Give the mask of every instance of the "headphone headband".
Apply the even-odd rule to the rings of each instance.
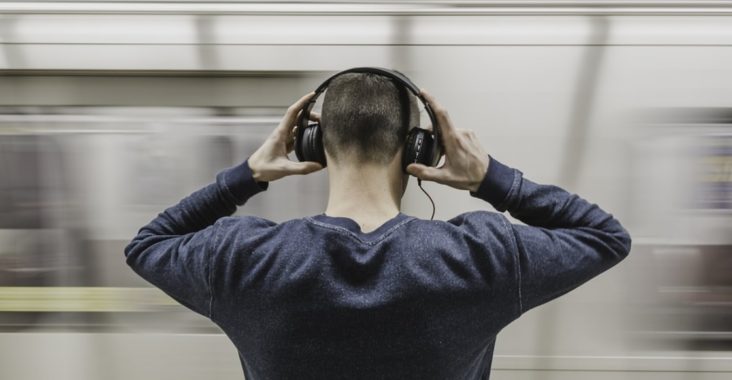
[[[339,72],[326,79],[315,91],[315,93],[304,107],[297,121],[298,130],[303,130],[307,128],[310,118],[310,114],[319,96],[325,91],[332,80],[341,75],[349,73],[369,73],[384,76],[389,78],[400,84],[418,98],[423,104],[431,122],[432,128],[432,133],[435,139],[435,148],[434,161],[431,166],[436,166],[441,156],[443,150],[440,127],[430,105],[425,98],[421,95],[420,90],[412,81],[399,71],[385,68],[375,67],[356,67]]]
[[[342,71],[333,75],[324,81],[315,91],[314,97],[316,97],[325,90],[332,80],[341,75],[351,73],[368,73],[385,76],[395,80],[412,92],[417,97],[422,98],[419,88],[403,74],[395,70],[376,67],[357,67]]]

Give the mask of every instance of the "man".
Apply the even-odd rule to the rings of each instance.
[[[421,92],[433,108],[443,135],[445,162],[439,169],[411,163],[407,169],[411,175],[466,191],[525,223],[512,225],[502,213],[479,211],[463,213],[447,221],[422,220],[399,211],[409,175],[401,168],[401,151],[414,107],[400,107],[398,86],[388,78],[373,74],[351,73],[333,79],[325,96],[322,113],[323,141],[328,165],[329,199],[325,213],[278,223],[255,216],[229,217],[236,208],[280,178],[294,174],[306,174],[323,168],[315,162],[294,162],[287,159],[293,143],[293,127],[299,111],[313,94],[306,95],[288,109],[280,125],[244,163],[217,174],[216,182],[190,195],[143,227],[125,251],[127,262],[136,272],[187,307],[212,319],[237,347],[246,379],[488,379],[496,335],[501,329],[527,311],[569,291],[619,262],[630,253],[631,238],[618,221],[599,207],[556,186],[539,185],[523,177],[522,173],[487,155],[473,131],[456,129],[445,111],[431,95]]]

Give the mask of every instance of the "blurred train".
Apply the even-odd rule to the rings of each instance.
[[[330,73],[357,65],[399,68],[444,103],[458,127],[475,129],[487,151],[535,181],[560,185],[593,201],[617,216],[633,234],[633,253],[621,265],[558,300],[529,312],[499,334],[491,379],[732,379],[732,4],[722,1],[463,1],[342,2],[338,3],[297,2],[273,3],[189,1],[1,2],[0,7],[0,379],[242,379],[236,351],[214,324],[179,305],[137,277],[124,263],[122,250],[137,229],[164,208],[212,180],[219,170],[242,161],[258,147],[291,102],[315,88]],[[301,177],[288,177],[248,202],[238,213],[259,215],[277,221],[323,212],[327,198],[327,172]],[[490,206],[465,194],[428,182],[439,220]],[[412,182],[404,199],[403,212],[426,219],[432,206]]]

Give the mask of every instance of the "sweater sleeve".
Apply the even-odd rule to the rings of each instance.
[[[235,211],[237,206],[242,205],[252,196],[267,189],[269,182],[258,182],[254,180],[247,161],[239,165],[225,170],[218,174],[214,183],[210,184],[186,197],[177,204],[165,210],[141,229],[124,250],[127,264],[140,276],[185,306],[198,313],[211,318],[212,303],[211,284],[211,258],[217,234],[215,222],[220,218],[229,216]]]
[[[509,167],[491,157],[488,170],[478,190],[469,194],[491,203],[500,212],[508,211],[512,216],[525,224],[510,224],[504,219],[512,236],[513,246],[509,248],[517,259],[518,307],[521,314],[553,299],[573,289],[615,265],[629,254],[631,246],[631,237],[617,219],[596,205],[557,186],[537,184],[525,178],[520,171]]]

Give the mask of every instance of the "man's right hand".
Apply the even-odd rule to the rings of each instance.
[[[248,163],[256,182],[270,182],[291,175],[301,175],[317,171],[323,168],[318,162],[295,162],[289,159],[288,155],[294,148],[295,132],[293,127],[304,105],[314,96],[314,92],[310,92],[289,107],[279,125],[264,142],[248,159]],[[311,112],[310,116],[319,119],[319,115]]]
[[[440,167],[431,167],[420,164],[411,164],[406,167],[407,172],[421,179],[440,183],[462,190],[477,191],[488,169],[490,162],[488,154],[481,145],[474,131],[465,129],[456,129],[452,123],[446,110],[428,93],[422,89],[421,93],[430,105],[434,113],[440,128],[442,140],[444,145],[445,163]]]

